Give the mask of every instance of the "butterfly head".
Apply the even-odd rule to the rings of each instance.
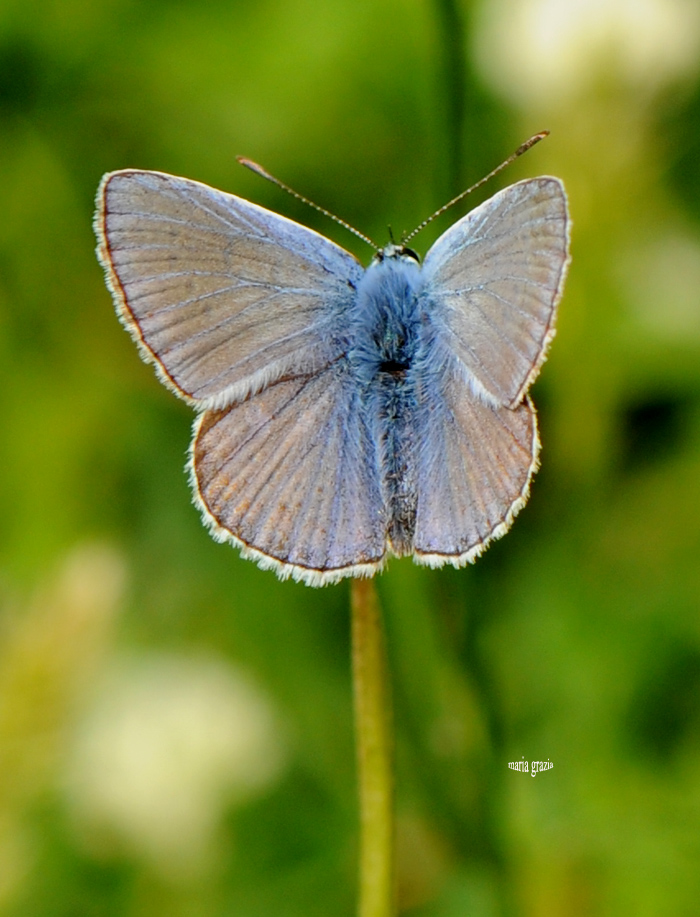
[[[387,259],[398,259],[416,262],[420,265],[420,257],[416,252],[404,245],[391,242],[382,249],[377,250],[372,263],[380,263]]]

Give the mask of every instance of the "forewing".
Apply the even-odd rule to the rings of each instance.
[[[421,446],[418,456],[416,526],[414,540],[415,560],[433,566],[449,563],[459,566],[476,558],[492,540],[502,536],[527,500],[531,478],[538,465],[539,443],[535,411],[528,397],[514,409],[492,405],[471,396],[462,385],[452,379],[445,383],[444,398],[436,403],[424,415]]]
[[[100,257],[122,321],[140,346],[145,359],[155,363],[163,380],[178,394],[204,407],[220,407],[289,372],[322,368],[338,355],[338,320],[351,301],[362,268],[353,256],[313,231],[244,200],[190,180],[155,172],[127,170],[106,175],[99,188],[95,224]]]
[[[386,517],[380,491],[376,446],[366,428],[356,389],[342,359],[322,373],[282,379],[228,409],[203,413],[193,442],[192,467],[196,499],[216,537],[234,541],[263,566],[272,567],[283,577],[292,576],[315,586],[347,576],[372,573],[384,558],[386,537]]]
[[[427,254],[423,267],[426,294],[441,339],[467,370],[467,374],[498,403],[516,406],[537,374],[554,333],[555,316],[568,264],[569,221],[566,196],[562,183],[556,178],[543,177],[512,184],[472,211],[441,236]]]

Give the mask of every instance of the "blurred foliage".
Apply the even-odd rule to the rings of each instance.
[[[395,560],[380,578],[395,683],[401,907],[417,917],[691,914],[700,896],[700,152],[699,15],[693,0],[647,0],[639,5],[533,1],[268,0],[197,3],[192,0],[0,0],[0,376],[5,397],[0,453],[0,913],[13,917],[209,917],[213,915],[350,915],[355,907],[356,817],[348,649],[347,584],[318,590],[281,582],[209,539],[192,506],[183,467],[192,413],[161,387],[117,322],[93,252],[92,201],[102,172],[133,165],[186,175],[253,199],[318,229],[367,260],[362,244],[235,164],[243,153],[379,240],[416,224],[461,186],[477,179],[533,132],[547,126],[553,136],[513,167],[504,181],[549,172],[565,179],[574,218],[573,263],[554,347],[535,390],[545,450],[530,502],[510,533],[470,569],[434,572]],[[535,779],[506,768],[521,756],[555,763]],[[422,252],[456,213],[416,240]]]

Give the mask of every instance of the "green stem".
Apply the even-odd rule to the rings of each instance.
[[[395,841],[394,814],[393,729],[387,659],[378,598],[373,580],[356,579],[351,582],[352,659],[360,812],[359,917],[393,917],[395,912],[394,845]]]
[[[463,150],[467,84],[467,64],[465,60],[466,37],[462,9],[462,5],[454,0],[434,0],[437,14],[439,59],[441,71],[441,93],[444,100],[446,121],[445,138],[449,196],[457,194],[463,187],[464,149]]]

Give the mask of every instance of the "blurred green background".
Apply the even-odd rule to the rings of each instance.
[[[402,911],[420,917],[697,914],[700,887],[700,8],[695,0],[462,0],[227,0],[0,0],[0,469],[0,914],[12,917],[330,917],[354,912],[357,833],[346,583],[318,591],[280,581],[209,538],[194,509],[183,469],[193,414],[159,384],[118,323],[93,252],[92,201],[102,172],[132,166],[185,175],[255,200],[320,230],[368,261],[363,244],[235,164],[244,153],[379,241],[413,227],[451,195],[482,176],[533,132],[548,127],[553,135],[491,184],[484,196],[521,177],[552,173],[565,180],[574,221],[572,267],[552,353],[533,392],[541,417],[544,459],[529,502],[509,534],[468,570],[429,571],[395,560],[379,579],[393,669],[398,750],[399,898]],[[506,767],[521,758],[553,761],[553,769],[534,778]],[[414,241],[420,252],[460,214],[452,212]]]

